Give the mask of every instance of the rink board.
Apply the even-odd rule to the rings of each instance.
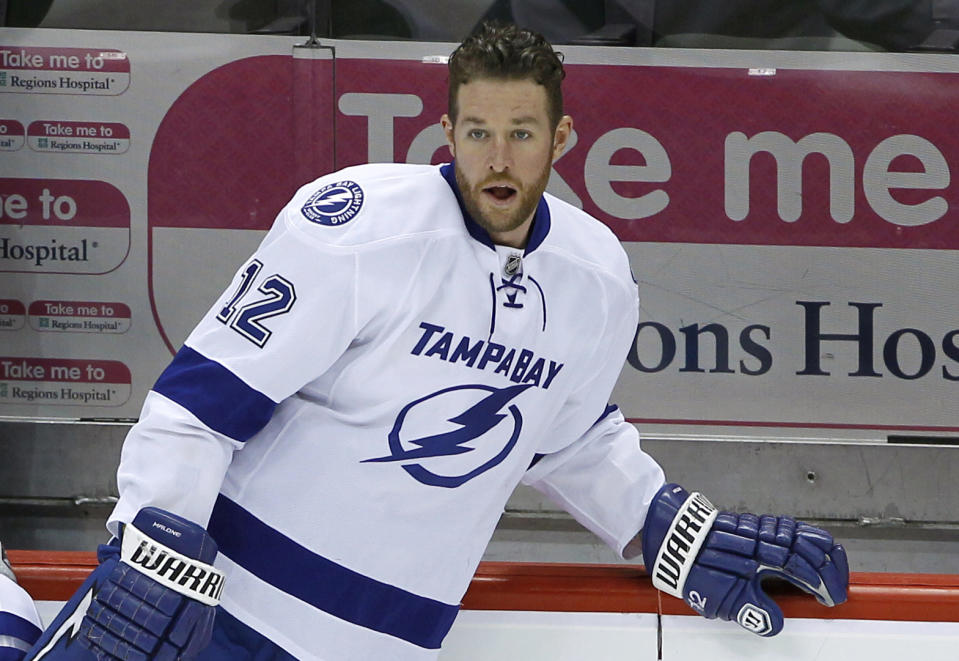
[[[775,586],[775,596],[787,618],[785,630],[773,639],[759,639],[729,623],[701,619],[675,598],[659,595],[640,566],[499,563],[481,563],[463,602],[463,608],[443,647],[441,661],[475,661],[518,657],[530,661],[594,659],[617,660],[708,658],[715,661],[749,658],[829,661],[855,658],[900,659],[907,655],[921,656],[926,661],[953,660],[959,641],[959,575],[853,573],[847,603],[829,610],[792,588]],[[47,622],[95,565],[95,554],[83,552],[10,551],[11,560],[24,587],[38,600],[42,618]]]
[[[953,439],[959,433],[952,405],[959,376],[959,318],[952,284],[959,278],[959,187],[953,110],[959,102],[959,61],[953,55],[565,47],[564,109],[576,119],[566,152],[554,163],[547,191],[603,221],[624,244],[640,288],[641,313],[636,337],[612,400],[647,434],[883,442],[898,436]],[[440,163],[451,158],[438,118],[447,110],[447,43],[331,40],[305,46],[299,37],[0,28],[0,52],[24,54],[0,68],[0,271],[5,279],[0,289],[0,415],[26,419],[135,419],[151,385],[199,318],[219,297],[297,188],[321,174],[368,162]]]

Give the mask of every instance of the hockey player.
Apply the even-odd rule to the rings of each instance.
[[[20,661],[40,635],[42,630],[41,622],[35,606],[30,596],[17,584],[17,580],[8,561],[5,551],[0,544],[0,661]]]
[[[83,649],[99,658],[304,659],[331,661],[421,661],[435,658],[512,489],[521,481],[549,495],[626,558],[643,554],[657,584],[709,617],[734,620],[761,636],[782,629],[782,613],[760,588],[761,576],[781,575],[830,605],[844,600],[848,574],[844,552],[826,532],[786,518],[718,513],[703,496],[666,482],[660,466],[640,449],[637,432],[608,401],[638,323],[637,289],[624,251],[610,230],[592,217],[544,192],[552,165],[571,137],[572,119],[562,113],[562,60],[540,35],[512,27],[485,27],[456,50],[450,60],[449,110],[442,120],[454,162],[443,166],[379,164],[347,168],[302,187],[280,213],[272,229],[157,381],[124,445],[118,476],[120,500],[107,525],[121,541],[103,550],[104,562],[35,647],[36,658],[78,658]]]

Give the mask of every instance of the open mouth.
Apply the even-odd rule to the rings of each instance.
[[[503,202],[511,200],[517,193],[516,189],[507,185],[496,185],[484,188],[483,191],[493,197],[497,202]]]

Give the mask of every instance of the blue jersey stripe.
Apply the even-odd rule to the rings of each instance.
[[[334,616],[357,625],[402,639],[424,648],[437,649],[453,624],[459,607],[415,594],[360,574],[313,552],[280,533],[225,496],[220,495],[213,510],[208,529],[223,554],[246,570],[275,587]]]
[[[176,402],[188,410],[211,429],[238,441],[246,441],[266,425],[272,415],[276,405],[269,397],[251,387],[222,365],[207,358],[190,347],[183,346],[155,384],[153,390]]]
[[[41,629],[28,620],[12,613],[5,613],[0,613],[0,636],[10,636],[23,641],[31,645],[37,640],[42,632]]]
[[[607,404],[605,410],[593,424],[594,426],[610,415],[618,410],[618,406],[611,404]]]

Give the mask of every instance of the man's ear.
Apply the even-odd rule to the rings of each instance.
[[[552,160],[555,161],[562,155],[569,141],[573,128],[573,121],[570,115],[564,115],[560,120],[554,133]]]
[[[441,120],[441,124],[445,134],[451,155],[455,158],[454,125],[448,114],[443,114]]]

